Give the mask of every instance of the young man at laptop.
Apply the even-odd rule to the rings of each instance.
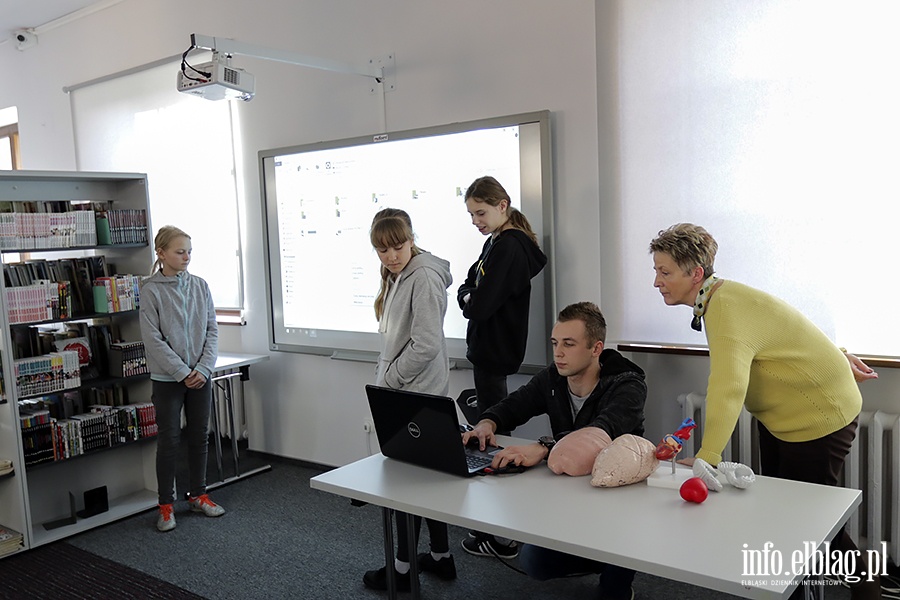
[[[553,436],[528,445],[506,447],[495,455],[493,467],[501,467],[509,463],[532,467],[546,460],[554,444],[568,433],[586,427],[595,427],[603,430],[612,440],[623,434],[643,435],[644,403],[647,392],[643,370],[614,350],[605,348],[606,322],[599,308],[589,301],[566,306],[560,313],[551,335],[554,363],[537,374],[526,384],[486,411],[474,429],[463,436],[463,444],[476,437],[482,450],[489,445],[496,445],[495,432],[512,430],[541,414],[548,415]],[[601,600],[631,599],[634,571],[526,544],[520,550],[520,563],[531,577],[542,580],[579,573],[600,573],[599,596]],[[462,541],[463,548],[471,554],[493,555],[477,537]]]

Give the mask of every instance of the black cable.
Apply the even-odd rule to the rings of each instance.
[[[488,552],[506,567],[520,574],[528,576],[528,574],[524,571],[515,566],[505,558],[500,556],[489,544],[488,547]],[[582,573],[571,573],[564,576],[566,578],[571,578],[582,577],[590,575],[596,575],[599,573],[591,572],[586,572]]]
[[[187,56],[189,52],[196,48],[196,46],[192,44],[182,55],[181,69],[184,77],[187,79],[195,81],[203,81],[205,80],[189,75],[186,70],[186,67],[208,80],[211,76],[211,73],[198,70],[187,62]]]
[[[502,557],[487,543],[488,552],[498,560],[502,564],[512,570],[520,574],[527,576],[527,573],[520,569],[515,566]]]

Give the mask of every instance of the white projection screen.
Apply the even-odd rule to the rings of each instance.
[[[553,206],[549,111],[524,114],[261,151],[259,155],[267,255],[270,350],[331,355],[337,358],[364,359],[380,351],[373,302],[379,288],[379,260],[367,237],[373,214],[385,207],[400,208],[410,213],[418,246],[450,262],[454,282],[450,289],[444,328],[451,360],[464,361],[466,322],[456,302],[456,292],[486,239],[474,228],[465,207],[464,194],[471,181],[486,174],[497,178],[531,223],[549,260],[546,268],[533,280],[528,342],[524,368],[547,365],[549,328],[555,316],[552,239]]]

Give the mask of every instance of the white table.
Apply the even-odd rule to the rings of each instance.
[[[310,479],[312,488],[384,507],[389,525],[389,510],[401,511],[609,563],[746,598],[772,599],[787,598],[803,577],[744,577],[744,550],[762,550],[768,541],[781,553],[789,570],[792,551],[803,550],[804,541],[818,546],[833,537],[861,502],[861,491],[761,477],[746,491],[727,486],[722,492],[712,494],[702,505],[683,502],[677,490],[650,487],[643,483],[612,489],[592,488],[587,477],[556,476],[543,465],[517,475],[461,478],[396,461],[377,454]],[[385,556],[391,565],[392,551]],[[501,437],[500,444],[511,443]]]
[[[243,382],[249,379],[249,366],[269,359],[268,355],[229,353],[219,353],[212,376],[214,406],[212,411],[213,415],[212,422],[214,433],[216,459],[219,481],[207,486],[210,490],[259,473],[271,470],[271,465],[265,465],[242,473],[239,465],[238,434],[235,427],[234,410],[234,387],[233,382],[236,378],[243,391]],[[218,404],[220,398],[225,402],[228,424],[232,447],[234,468],[234,475],[225,479],[222,461],[222,452]]]

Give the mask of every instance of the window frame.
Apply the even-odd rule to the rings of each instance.
[[[11,164],[12,170],[17,170],[21,169],[21,161],[19,153],[19,141],[18,124],[16,123],[4,126],[0,126],[0,139],[5,138],[9,140],[10,148]]]

